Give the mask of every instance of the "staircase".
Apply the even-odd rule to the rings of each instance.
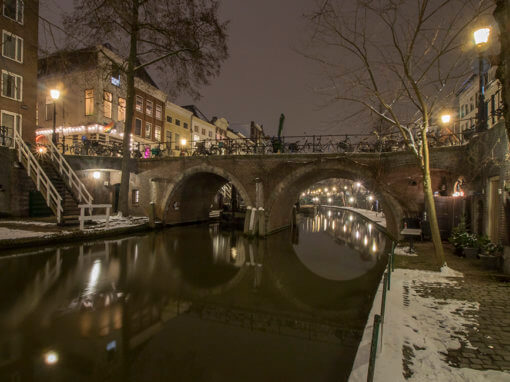
[[[78,217],[80,213],[78,206],[79,203],[92,204],[93,198],[87,190],[84,185],[62,155],[57,149],[53,143],[49,143],[48,150],[44,158],[38,161],[22,139],[18,131],[14,130],[14,147],[17,151],[18,156],[18,160],[25,168],[37,187],[37,190],[41,192],[46,202],[57,218],[58,224],[78,224]]]
[[[64,181],[62,177],[56,169],[53,163],[49,158],[44,157],[39,160],[40,165],[62,199],[62,221],[59,223],[63,225],[79,224],[78,219],[80,212],[78,206],[78,202]]]

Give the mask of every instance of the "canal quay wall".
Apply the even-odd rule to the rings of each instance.
[[[292,207],[302,191],[318,181],[330,178],[341,178],[360,181],[378,197],[387,219],[387,231],[395,237],[399,236],[401,220],[405,217],[421,217],[424,210],[423,185],[422,176],[415,157],[409,152],[386,153],[298,154],[154,158],[150,159],[131,159],[130,164],[130,214],[136,216],[149,216],[151,205],[155,205],[155,218],[169,225],[207,221],[211,202],[219,188],[228,182],[232,184],[246,206],[264,210],[263,220],[266,235],[292,225]],[[498,125],[487,132],[472,138],[467,145],[431,148],[432,189],[446,201],[439,206],[438,216],[444,216],[445,236],[461,216],[467,216],[471,231],[488,235],[493,241],[508,245],[510,241],[510,171],[507,158],[508,154],[507,142],[503,127]],[[107,157],[65,156],[67,160],[94,197],[94,203],[117,205],[120,179],[121,158]],[[29,215],[30,193],[34,187],[17,161],[13,149],[1,148],[0,158],[11,164],[2,168],[0,183],[0,216],[25,216]],[[454,186],[460,178],[463,183],[464,196],[461,207],[452,212]],[[99,171],[99,178],[92,176]],[[447,219],[453,213],[455,218]]]

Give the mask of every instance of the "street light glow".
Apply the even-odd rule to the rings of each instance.
[[[50,351],[44,354],[44,362],[48,365],[53,365],[57,363],[58,361],[58,354],[54,351]]]
[[[451,119],[451,115],[449,114],[444,114],[441,116],[441,120],[443,124],[447,124],[450,123]]]
[[[474,36],[475,44],[478,46],[480,46],[487,43],[489,39],[490,32],[490,28],[480,28],[474,32]]]
[[[50,95],[53,100],[58,100],[60,95],[60,91],[56,89],[51,89],[50,91]]]
[[[95,179],[99,179],[100,177],[100,172],[98,171],[94,171],[93,174],[93,178]]]
[[[187,141],[184,137],[180,142],[182,146],[186,146],[187,142]]]

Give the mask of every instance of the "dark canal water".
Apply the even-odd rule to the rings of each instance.
[[[107,241],[93,242],[21,252],[0,258],[0,381],[335,381],[345,381],[349,375],[375,291],[384,268],[386,239],[374,226],[349,213],[324,211],[314,217],[300,217],[299,230],[282,232],[265,240],[248,240],[236,232],[223,231],[216,225],[180,227]]]

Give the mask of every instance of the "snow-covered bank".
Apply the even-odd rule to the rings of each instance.
[[[391,275],[391,290],[387,292],[386,309],[384,322],[382,347],[377,355],[374,380],[382,382],[415,381],[440,381],[497,382],[510,381],[510,373],[494,371],[482,371],[465,368],[456,368],[449,365],[445,358],[448,349],[456,349],[461,346],[461,342],[468,346],[472,346],[467,338],[467,325],[478,326],[477,315],[479,303],[452,299],[446,300],[423,296],[420,291],[428,287],[455,287],[458,279],[462,274],[446,268],[441,272],[396,269]],[[356,358],[349,382],[366,382],[374,315],[380,313],[382,290],[382,283],[377,293]]]
[[[123,230],[138,229],[144,227],[148,222],[148,218],[144,217],[128,217],[114,216],[110,218],[108,229],[104,218],[96,220],[95,224],[87,226],[82,232],[77,226],[65,227],[61,227],[54,223],[45,223],[34,221],[21,220],[19,221],[12,220],[0,221],[0,247],[10,248],[14,248],[18,246],[41,244],[46,241],[53,242],[58,239],[69,240],[76,238],[77,240],[81,237],[103,236],[110,233],[115,234]]]
[[[374,211],[363,209],[351,207],[341,207],[333,206],[323,205],[320,207],[329,208],[335,208],[347,210],[355,212],[363,216],[377,224],[385,228],[386,228],[386,221],[384,213],[380,212],[378,213]]]

